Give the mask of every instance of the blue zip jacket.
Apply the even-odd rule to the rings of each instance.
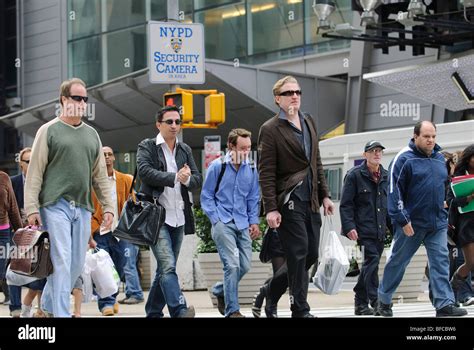
[[[411,222],[416,234],[416,229],[430,230],[436,230],[447,228],[447,212],[444,208],[445,190],[448,179],[448,175],[443,155],[439,152],[442,148],[436,144],[432,153],[429,157],[417,149],[413,138],[407,147],[401,150],[392,161],[389,167],[389,183],[388,206],[389,214],[393,223],[402,227]]]

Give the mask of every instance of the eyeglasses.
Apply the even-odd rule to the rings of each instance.
[[[173,123],[173,121],[176,125],[180,125],[182,123],[181,119],[171,120],[173,119],[167,119],[169,120],[164,120],[161,122],[168,124],[168,125],[172,125]]]
[[[88,97],[86,96],[72,95],[74,96],[68,96],[72,99],[77,102],[85,101],[83,102],[87,103],[88,99]]]
[[[279,96],[293,96],[295,93],[297,96],[301,96],[302,92],[301,90],[289,90],[279,93]]]
[[[27,164],[29,164],[30,160],[20,160],[23,162]]]

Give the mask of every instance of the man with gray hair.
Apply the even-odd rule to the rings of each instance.
[[[103,226],[109,229],[112,223],[114,208],[111,198],[111,189],[108,179],[101,141],[96,131],[81,120],[86,110],[88,98],[85,83],[76,77],[62,83],[60,89],[61,112],[59,116],[40,127],[34,140],[29,168],[25,186],[25,209],[30,225],[42,225],[50,234],[51,249],[50,253],[54,271],[48,278],[42,297],[42,308],[49,316],[60,317],[70,317],[70,295],[72,288],[84,265],[86,252],[91,229],[91,215],[94,211],[91,199],[91,192],[93,188],[103,208]]]

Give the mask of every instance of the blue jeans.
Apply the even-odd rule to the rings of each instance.
[[[75,282],[81,274],[85,262],[85,258],[91,227],[91,213],[84,208],[78,207],[62,198],[59,201],[46,207],[40,208],[40,212],[44,227],[50,234],[51,249],[50,253],[54,271],[51,275],[47,277],[47,281],[43,291],[41,302],[43,310],[54,315],[54,317],[71,317],[70,311],[70,293]]]
[[[212,237],[216,244],[220,258],[223,264],[224,276],[224,281],[216,283],[212,290],[213,294],[217,296],[224,296],[225,304],[225,317],[240,310],[238,299],[238,285],[240,280],[249,270],[251,266],[252,245],[248,227],[247,229],[239,230],[233,221],[226,224],[219,221],[212,227],[211,233]]]
[[[145,308],[147,317],[163,317],[163,309],[166,304],[171,317],[179,317],[187,308],[186,302],[184,296],[181,291],[176,270],[176,265],[184,234],[184,226],[174,227],[164,224],[160,230],[159,237],[157,245],[150,247],[157,261],[157,267],[155,275]]]
[[[427,231],[414,227],[415,234],[409,237],[404,234],[402,228],[398,225],[394,225],[394,243],[392,253],[387,262],[384,272],[382,280],[379,286],[378,293],[379,300],[385,304],[390,304],[392,299],[393,294],[400,283],[403,277],[405,270],[411,259],[423,242],[427,251],[430,273],[429,280],[433,293],[433,305],[438,310],[448,305],[454,304],[454,295],[449,282],[449,260],[447,244],[447,237],[446,228],[440,229],[434,232]]]
[[[99,233],[95,233],[93,237],[97,244],[97,248],[101,249],[106,250],[109,254],[121,279],[122,279],[123,275],[123,267],[125,263],[124,250],[124,245],[123,240],[117,241],[116,237],[113,237],[111,232],[101,235]],[[101,312],[105,307],[113,307],[116,302],[117,293],[107,297],[98,299],[98,307]]]
[[[123,269],[124,274],[125,278],[125,293],[127,298],[134,298],[140,300],[144,300],[143,292],[141,287],[138,273],[136,263],[139,250],[139,247],[122,239],[124,252],[125,262]]]
[[[0,230],[0,246],[2,247],[2,251],[7,255],[4,256],[0,256],[0,279],[5,279],[6,269],[6,260],[12,246],[13,246],[12,239],[13,234],[10,228],[4,230]],[[21,310],[21,286],[12,286],[8,285],[9,292],[10,296],[10,300],[9,309],[11,311],[17,310]]]
[[[0,279],[5,279],[6,271],[6,263],[11,246],[11,232],[10,228],[5,230],[0,230],[0,248],[1,246],[0,253]]]

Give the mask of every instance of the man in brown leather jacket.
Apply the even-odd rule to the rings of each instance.
[[[292,317],[312,317],[307,300],[309,279],[307,270],[317,261],[321,221],[319,210],[323,204],[325,215],[332,215],[334,210],[333,204],[330,199],[319,152],[318,137],[315,123],[312,117],[300,111],[301,97],[301,89],[296,79],[289,75],[276,82],[273,88],[273,95],[280,110],[276,116],[269,120],[261,127],[258,141],[259,161],[259,173],[264,209],[269,227],[277,228],[288,263],[282,267],[267,286],[265,311],[268,317],[276,317],[276,309],[273,301],[279,298],[289,285]]]

